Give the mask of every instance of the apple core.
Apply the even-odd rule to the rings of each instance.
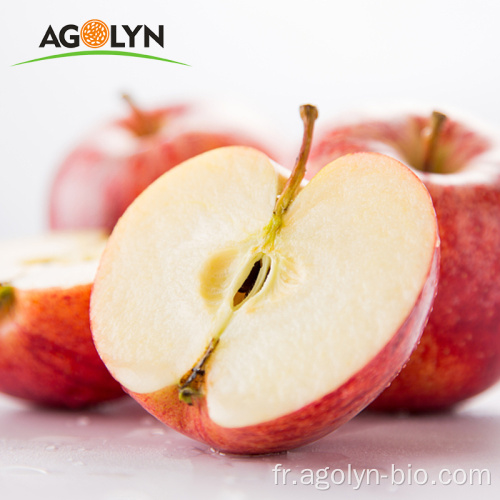
[[[315,121],[318,116],[318,111],[313,105],[304,105],[299,108],[304,125],[304,134],[301,148],[294,168],[283,189],[282,193],[277,199],[271,220],[264,229],[260,241],[250,251],[248,258],[232,281],[229,294],[230,305],[222,303],[220,309],[217,314],[219,318],[214,327],[214,334],[201,358],[190,371],[181,378],[179,386],[179,399],[188,404],[193,404],[193,397],[201,395],[200,390],[204,382],[205,366],[218,345],[220,337],[223,333],[233,314],[247,301],[258,294],[262,289],[270,271],[272,259],[267,252],[273,249],[276,236],[283,224],[283,216],[294,197],[305,175],[307,159],[310,151]],[[211,277],[213,272],[211,268],[207,274]]]

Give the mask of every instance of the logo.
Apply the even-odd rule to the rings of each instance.
[[[63,26],[58,30],[49,25],[40,42],[39,48],[51,47],[57,49],[66,48],[75,49],[83,45],[92,50],[84,50],[60,53],[21,62],[13,65],[14,66],[45,60],[67,57],[94,55],[123,56],[144,58],[188,66],[188,64],[143,53],[113,50],[117,48],[134,48],[141,45],[145,48],[150,48],[153,44],[164,49],[164,25],[159,25],[155,30],[145,25],[138,25],[134,27],[127,25],[109,25],[98,19],[91,19],[83,24],[80,29],[76,24],[68,24]],[[109,44],[109,49],[98,50]]]
[[[84,44],[91,48],[99,48],[106,44],[109,38],[109,29],[107,25],[103,22],[99,20],[94,19],[86,22],[83,26],[80,31],[80,37]]]

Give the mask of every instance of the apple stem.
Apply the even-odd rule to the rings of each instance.
[[[432,172],[433,170],[435,159],[435,153],[437,142],[447,117],[445,114],[437,111],[433,111],[430,120],[430,125],[423,131],[424,151],[422,167],[422,171],[427,172]]]
[[[318,111],[316,107],[312,105],[302,105],[300,108],[300,114],[304,124],[304,130],[301,148],[297,157],[296,162],[291,174],[286,183],[281,194],[278,198],[276,202],[272,218],[265,230],[266,238],[262,248],[266,248],[272,247],[276,235],[282,225],[284,214],[293,200],[297,190],[305,175],[307,161],[311,147],[314,127],[315,122],[318,117]]]
[[[302,144],[293,170],[285,185],[282,193],[278,199],[275,206],[274,213],[278,216],[282,216],[292,201],[296,191],[303,179],[306,171],[306,166],[312,142],[313,132],[315,122],[318,117],[318,111],[316,107],[312,105],[304,105],[300,107],[300,114],[304,124],[304,130]]]
[[[0,284],[0,319],[7,314],[10,310],[13,304],[14,300],[14,289],[12,286]]]
[[[160,124],[146,112],[137,106],[135,102],[128,93],[123,93],[122,97],[127,103],[132,111],[133,117],[131,124],[129,126],[133,133],[140,137],[151,135],[155,134],[158,131]]]

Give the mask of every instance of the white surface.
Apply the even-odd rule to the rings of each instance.
[[[461,410],[454,413],[408,417],[363,413],[333,433],[314,443],[283,454],[255,457],[224,456],[168,428],[150,416],[129,398],[92,410],[73,413],[29,407],[9,398],[0,396],[0,499],[5,500],[68,500],[149,500],[206,498],[222,500],[320,498],[397,498],[414,499],[471,498],[492,499],[500,496],[500,387],[474,400]],[[474,485],[439,484],[439,474],[442,469],[455,470],[490,469],[492,484]],[[309,468],[316,474],[326,467],[344,470],[345,484],[327,483],[329,493],[314,486],[301,484]],[[428,475],[428,484],[393,484],[390,477],[393,467],[414,473],[423,468]],[[370,472],[371,484],[364,479],[360,486],[353,471],[351,485],[347,481],[348,469],[356,469],[359,478],[363,470],[374,469],[389,477],[376,484],[375,472]],[[291,470],[284,485],[280,474],[277,486],[273,469],[277,463]],[[442,477],[447,482],[452,476],[446,471]],[[423,472],[418,472],[416,479],[423,482]],[[401,473],[395,473],[396,483],[401,481]],[[457,478],[460,483],[464,475],[459,472]],[[339,482],[341,473],[337,472],[335,478]]]
[[[0,31],[0,238],[37,232],[46,226],[48,189],[57,167],[72,147],[91,130],[126,111],[118,95],[125,90],[146,107],[184,99],[235,101],[252,110],[279,132],[279,144],[286,147],[293,162],[302,133],[297,106],[309,101],[320,109],[319,126],[336,117],[367,106],[421,101],[439,109],[455,108],[500,128],[500,102],[498,95],[500,68],[498,61],[500,3],[492,1],[421,0],[416,2],[358,0],[340,1],[311,0],[306,3],[286,0],[241,2],[212,0],[126,2],[119,0],[72,2],[61,0],[18,0],[4,4],[5,22]],[[38,47],[49,24],[56,29],[71,22],[80,25],[92,18],[99,18],[110,24],[165,25],[165,48],[151,47],[150,54],[189,63],[191,67],[125,57],[74,57],[10,67],[15,63],[58,52],[58,49]]]

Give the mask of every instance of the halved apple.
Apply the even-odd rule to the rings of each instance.
[[[92,341],[89,318],[89,305],[91,288],[101,253],[108,237],[99,230],[67,233],[52,233],[42,236],[4,241],[0,243],[0,392],[41,404],[71,408],[77,408],[112,399],[124,395],[120,386],[111,376],[99,358]]]
[[[156,417],[181,432],[225,452],[253,454],[275,452],[295,447],[321,437],[351,418],[373,400],[401,369],[419,338],[435,294],[439,254],[439,243],[434,209],[425,187],[405,165],[380,154],[349,155],[325,167],[308,185],[301,187],[316,108],[306,107],[302,110],[306,128],[304,145],[293,173],[289,179],[263,153],[244,147],[221,148],[185,162],[156,181],[130,207],[115,228],[100,263],[91,300],[91,321],[95,345],[111,373],[135,399]]]

